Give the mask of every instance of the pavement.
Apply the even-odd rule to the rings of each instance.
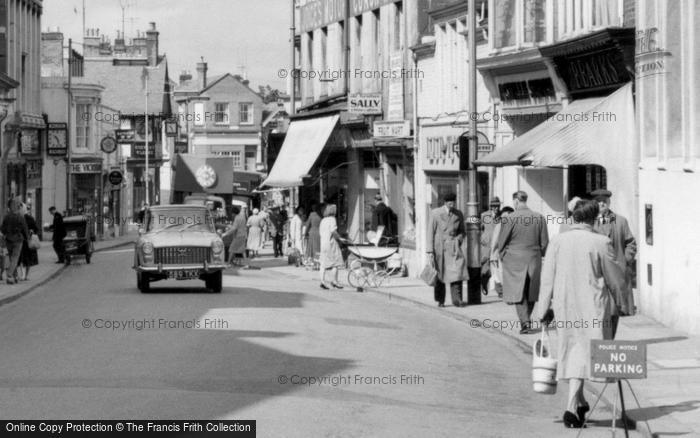
[[[56,255],[53,249],[51,241],[42,241],[42,245],[38,252],[39,264],[31,268],[28,276],[28,280],[10,285],[7,285],[5,273],[0,284],[0,306],[14,301],[29,293],[57,277],[66,267],[63,263],[56,263],[57,259]],[[94,247],[96,252],[102,251],[122,246],[133,244],[138,236],[138,232],[132,232],[115,238],[111,238],[94,242]],[[77,259],[75,263],[84,263],[84,259]]]
[[[635,395],[630,393],[629,386],[623,384],[623,395],[631,425],[643,436],[654,437],[673,435],[688,437],[700,437],[700,337],[690,335],[671,329],[644,315],[636,315],[620,319],[616,340],[643,340],[647,346],[647,358],[648,372],[646,380],[629,380]],[[379,287],[364,288],[364,292],[379,294],[389,301],[409,303],[460,321],[473,330],[487,330],[510,338],[527,351],[531,352],[533,343],[541,337],[539,333],[520,335],[514,307],[506,304],[495,295],[482,296],[482,304],[459,308],[449,305],[449,290],[445,308],[438,308],[433,300],[432,288],[427,287],[421,280],[407,277],[391,277]],[[311,271],[302,267],[284,266],[272,269],[284,274],[303,275],[318,282],[320,278],[318,271]],[[602,394],[602,403],[610,409],[617,392],[611,384]],[[603,384],[587,383],[587,389],[595,398],[605,389]],[[347,285],[347,271],[340,271],[339,278],[343,284]],[[551,330],[552,345],[556,346],[556,330]],[[560,382],[558,391],[568,391],[566,384]]]

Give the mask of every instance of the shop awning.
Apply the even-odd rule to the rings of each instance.
[[[194,193],[227,194],[235,193],[234,186],[233,157],[178,154],[176,164],[173,190],[177,191]]]
[[[594,164],[605,166],[614,162],[624,154],[635,147],[635,118],[631,84],[627,84],[608,96],[576,100],[572,102],[564,109],[506,145],[474,162],[480,166],[492,166],[529,165],[540,167],[561,167],[571,165],[590,165]]]
[[[267,178],[263,183],[263,187],[292,187],[302,185],[302,180],[309,172],[320,155],[339,119],[338,114],[328,116],[291,121],[290,125],[280,152]]]

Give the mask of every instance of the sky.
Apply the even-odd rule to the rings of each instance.
[[[189,70],[196,78],[196,64],[202,56],[208,64],[208,77],[225,73],[246,74],[252,88],[257,90],[258,85],[269,85],[282,91],[286,89],[285,81],[277,77],[277,70],[288,67],[289,61],[289,36],[291,0],[85,0],[85,28],[99,28],[101,34],[107,34],[113,42],[122,27],[122,5],[126,5],[124,27],[127,39],[136,36],[136,30],[143,32],[148,28],[149,22],[155,22],[159,33],[159,51],[166,54],[171,78],[176,81],[182,70]],[[82,16],[83,0],[43,0],[42,32],[59,30],[64,34],[65,44],[70,37],[75,42],[82,42]]]

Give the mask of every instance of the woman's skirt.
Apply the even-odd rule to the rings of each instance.
[[[315,258],[320,252],[320,248],[321,244],[320,235],[318,231],[313,231],[312,229],[309,233],[307,246],[305,255],[310,258]]]
[[[38,254],[37,250],[30,249],[28,245],[28,241],[24,239],[22,250],[20,257],[20,264],[28,267],[35,266],[39,264],[38,258]]]
[[[263,244],[263,234],[261,228],[257,227],[249,227],[249,233],[247,239],[246,249],[253,251],[261,251]]]

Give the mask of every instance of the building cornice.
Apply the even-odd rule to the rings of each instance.
[[[421,59],[429,57],[434,56],[436,45],[436,41],[431,41],[429,42],[421,43],[408,48],[413,51],[418,59]]]

